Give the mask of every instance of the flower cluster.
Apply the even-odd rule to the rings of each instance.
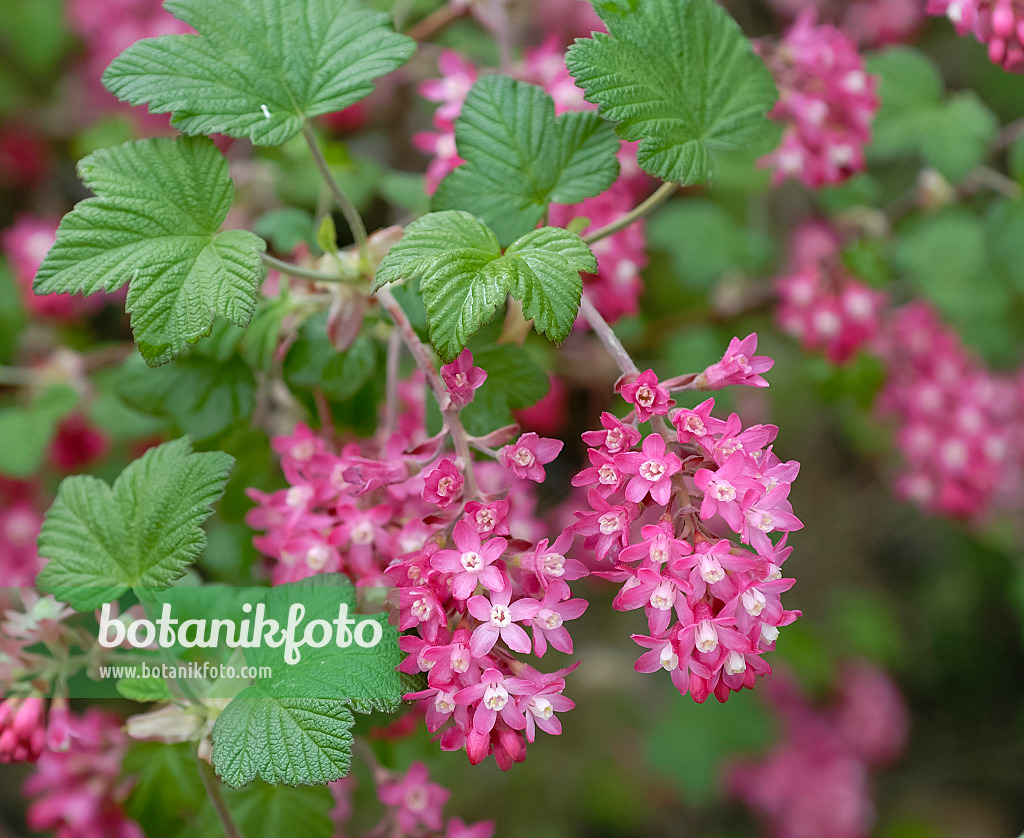
[[[948,17],[954,24],[959,35],[964,36],[972,32],[979,42],[987,46],[989,59],[1009,72],[1018,73],[1024,72],[1024,4],[1019,0],[928,0],[927,10],[928,14]]]
[[[777,674],[766,692],[773,710],[779,716],[784,732],[782,741],[762,760],[736,762],[728,772],[726,785],[730,795],[742,801],[763,820],[766,834],[779,838],[866,838],[874,819],[870,785],[870,769],[890,763],[902,752],[908,733],[907,710],[898,688],[885,673],[865,661],[846,663],[839,673],[838,695],[830,707],[815,708],[793,683]]]
[[[781,15],[791,18],[809,7],[813,7],[823,21],[833,22],[845,33],[862,46],[875,46],[904,42],[914,34],[925,18],[924,9],[917,0],[814,0],[810,3],[803,0],[769,0],[769,5]]]
[[[67,0],[66,13],[71,29],[85,44],[85,55],[79,79],[85,89],[87,103],[94,107],[109,111],[119,107],[143,128],[152,133],[168,133],[168,120],[166,116],[151,115],[142,110],[119,106],[114,97],[107,93],[100,81],[105,69],[120,52],[138,40],[166,34],[192,33],[193,29],[162,8],[162,0],[106,0],[102,4],[90,0]]]
[[[780,300],[775,315],[779,326],[787,333],[800,340],[804,348],[822,350],[832,362],[839,363],[848,360],[856,351],[876,337],[879,331],[882,312],[887,300],[884,294],[869,287],[849,273],[839,258],[840,242],[834,231],[825,224],[807,223],[794,232],[790,267],[786,275],[776,280],[775,287]]]
[[[800,612],[784,610],[779,597],[795,580],[782,578],[781,566],[792,550],[784,542],[773,543],[768,534],[801,528],[787,498],[800,466],[795,461],[781,462],[770,449],[778,429],[767,424],[743,428],[736,413],[724,421],[712,416],[714,400],[673,411],[668,388],[649,369],[620,383],[620,393],[634,408],[626,422],[606,412],[601,417],[602,429],[584,433],[590,464],[576,475],[572,484],[588,489],[589,510],[577,512],[576,530],[598,561],[612,561],[615,569],[594,574],[623,584],[613,603],[617,610],[645,609],[650,633],[632,636],[646,651],[634,666],[640,672],[669,671],[676,689],[702,703],[712,693],[723,703],[733,691],[753,687],[757,675],[771,671],[761,654],[773,648],[781,627],[793,621]],[[736,383],[758,384],[756,373],[739,371],[739,346],[756,347],[756,335],[742,342],[732,341],[723,361],[708,370],[729,369]],[[717,533],[730,529],[746,548]],[[640,424],[652,421],[652,431],[641,440]],[[751,358],[761,370],[767,369],[759,358]]]
[[[987,512],[996,501],[1014,502],[1024,481],[1024,452],[1020,444],[1024,411],[1024,377],[995,374],[968,353],[957,335],[941,321],[929,305],[914,302],[893,313],[886,327],[880,353],[887,370],[886,384],[878,400],[879,410],[897,421],[896,440],[905,460],[904,472],[897,478],[897,492],[931,512],[973,519]]]
[[[388,835],[397,838],[425,838],[430,835],[439,838],[494,838],[495,822],[489,821],[468,825],[455,816],[445,821],[443,809],[452,793],[440,784],[431,782],[427,768],[422,762],[414,762],[404,775],[374,764],[373,777],[378,799],[387,808],[379,825],[370,834]],[[337,804],[331,816],[339,826],[343,826],[351,814],[351,795],[354,784],[351,775],[330,785]]]
[[[45,256],[56,240],[57,221],[24,214],[0,234],[0,248],[9,260],[23,305],[31,316],[65,322],[75,320],[82,316],[93,312],[103,305],[106,296],[100,293],[84,297],[68,294],[36,295],[32,289],[34,277]]]
[[[258,548],[276,560],[271,576],[276,584],[327,571],[345,572],[360,586],[392,586],[390,600],[404,635],[399,644],[408,655],[401,670],[426,673],[428,689],[406,697],[424,701],[428,730],[438,734],[442,750],[466,749],[473,764],[493,753],[503,770],[522,760],[538,729],[557,735],[561,729],[556,713],[573,708],[573,702],[562,694],[568,669],[545,675],[515,656],[533,653],[540,659],[550,647],[571,654],[572,640],[564,623],[581,615],[588,603],[572,598],[567,582],[588,575],[582,564],[564,558],[574,538],[569,529],[551,544],[539,536],[530,484],[545,480],[545,466],[557,456],[563,443],[528,432],[513,440],[514,428],[488,435],[486,443],[509,442],[498,451],[471,437],[465,442],[495,456],[497,463],[443,455],[444,436],[425,439],[422,388],[404,381],[402,424],[373,450],[352,442],[335,451],[303,425],[292,436],[274,439],[290,488],[269,494],[248,490],[258,506],[248,514],[250,526],[268,531],[253,540]],[[439,371],[447,391],[447,412],[469,403],[485,377],[468,351]]]
[[[68,744],[62,751],[44,750],[39,756],[34,770],[23,786],[24,795],[34,799],[27,812],[27,823],[33,831],[53,830],[56,838],[145,838],[137,824],[126,817],[121,807],[132,783],[121,778],[121,762],[128,745],[128,738],[121,726],[121,720],[92,707],[82,715],[69,714],[67,721]]]
[[[760,50],[780,89],[780,98],[768,116],[786,125],[779,148],[762,158],[761,164],[775,169],[774,180],[779,182],[794,176],[810,188],[839,183],[865,168],[864,148],[871,139],[870,124],[879,106],[875,78],[869,75],[854,43],[841,30],[829,25],[816,25],[814,9],[808,9],[800,14],[777,45],[762,45]]]
[[[4,584],[11,587],[23,587],[33,585],[37,574],[41,567],[41,560],[37,553],[36,542],[43,520],[42,514],[29,503],[22,500],[9,504],[0,505],[0,572],[3,576]]]
[[[432,156],[427,170],[427,189],[432,192],[444,176],[463,162],[456,150],[454,124],[467,94],[478,76],[476,67],[453,51],[443,51],[438,62],[443,78],[424,81],[419,90],[425,98],[439,104],[434,113],[434,131],[419,133],[412,139],[417,148]],[[598,274],[585,276],[589,296],[605,318],[614,321],[625,315],[636,313],[642,286],[640,273],[646,265],[644,221],[640,221],[592,245],[600,267]],[[635,206],[647,189],[648,179],[635,163],[635,144],[623,144],[619,154],[620,176],[604,193],[574,205],[551,205],[548,222],[562,227],[577,217],[590,219],[588,229],[595,230],[619,218]],[[522,61],[510,70],[518,78],[540,86],[552,96],[557,113],[592,108],[566,69],[563,50],[557,39],[551,38],[535,49],[525,51]]]

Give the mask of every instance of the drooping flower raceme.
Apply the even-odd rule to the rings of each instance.
[[[810,188],[839,183],[865,168],[864,149],[871,137],[870,124],[879,106],[875,78],[866,72],[865,65],[854,44],[843,32],[833,26],[815,24],[816,14],[813,8],[803,10],[778,44],[771,46],[762,43],[760,50],[780,89],[780,98],[768,116],[786,126],[779,147],[761,160],[761,164],[773,168],[775,183],[793,176]]]

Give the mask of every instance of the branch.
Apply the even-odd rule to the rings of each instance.
[[[212,805],[222,825],[226,838],[244,838],[242,833],[235,824],[221,792],[220,782],[211,765],[197,755],[196,759],[203,784]]]
[[[612,356],[620,370],[624,374],[638,374],[639,370],[611,327],[584,294],[581,299],[579,312],[584,318]]]
[[[317,282],[340,284],[349,284],[358,281],[334,274],[325,273],[302,267],[276,258],[266,253],[260,253],[261,258],[265,265],[289,276]]]
[[[340,209],[352,233],[364,268],[368,263],[367,233],[359,212],[343,191],[333,176],[318,144],[312,128],[308,122],[303,122],[302,132],[321,176],[328,187],[336,203]]]
[[[389,289],[385,286],[376,291],[376,296],[398,330],[403,341],[426,378],[441,409],[445,425],[451,435],[457,456],[461,458],[465,464],[465,496],[469,500],[478,496],[478,490],[468,438],[468,434],[461,422],[458,411],[451,407],[449,394],[434,364],[433,352],[420,341],[404,311]]]
[[[666,182],[640,204],[618,219],[599,229],[582,237],[584,243],[591,244],[622,230],[649,213],[674,194],[680,185],[673,182]]]

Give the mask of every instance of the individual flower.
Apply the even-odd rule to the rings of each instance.
[[[698,390],[715,390],[732,385],[743,385],[761,387],[767,387],[768,383],[760,374],[772,368],[774,361],[771,357],[754,355],[757,345],[757,333],[752,333],[742,340],[735,337],[731,339],[728,347],[721,361],[706,368],[697,378],[695,384]]]
[[[632,380],[619,386],[619,392],[627,402],[634,405],[638,421],[642,423],[647,421],[655,415],[665,415],[675,403],[670,397],[668,390],[660,386],[657,376],[649,369],[638,375]]]
[[[425,765],[418,761],[413,763],[406,774],[398,780],[385,780],[378,785],[378,796],[381,802],[396,809],[396,820],[404,833],[409,834],[422,827],[434,831],[441,829],[443,820],[442,810],[450,795],[450,791],[439,784],[429,782],[429,774]]]
[[[629,452],[618,455],[615,462],[621,472],[634,475],[626,485],[624,494],[628,501],[640,502],[650,493],[651,498],[659,505],[667,505],[672,493],[672,477],[681,470],[682,465],[678,456],[667,450],[665,439],[660,434],[654,433],[646,437],[642,446],[642,452]]]
[[[446,458],[441,460],[436,468],[429,472],[425,478],[422,496],[425,501],[435,504],[443,509],[448,507],[455,501],[462,489],[465,479],[452,460]]]
[[[522,435],[515,443],[504,447],[499,452],[498,460],[519,479],[528,479],[540,483],[544,482],[546,474],[543,465],[551,462],[559,455],[564,443],[560,440],[541,438],[535,433],[531,432]]]
[[[441,376],[449,392],[453,406],[460,408],[472,402],[475,391],[483,384],[487,377],[487,372],[481,368],[473,366],[473,357],[468,348],[463,350],[456,360],[441,367]]]
[[[469,598],[468,605],[469,613],[482,623],[473,632],[470,643],[470,648],[474,657],[481,657],[491,651],[499,637],[513,652],[528,653],[532,647],[530,639],[523,628],[517,623],[528,621],[534,617],[541,606],[535,599],[521,598],[511,603],[512,593],[511,586],[490,594],[490,599],[479,595]]]
[[[493,564],[507,548],[507,540],[498,536],[482,543],[481,537],[466,520],[461,520],[455,525],[453,536],[456,549],[438,551],[431,558],[431,566],[444,573],[452,574],[452,594],[456,599],[465,600],[470,596],[479,584],[491,591],[500,591],[506,587],[507,579],[501,570]]]

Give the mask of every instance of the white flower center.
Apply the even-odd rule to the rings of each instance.
[[[762,593],[756,588],[751,588],[744,592],[741,597],[741,602],[744,608],[750,616],[755,617],[759,616],[766,605],[766,599]]]
[[[448,497],[454,492],[454,478],[447,476],[439,478],[437,489],[437,494],[442,497]]]
[[[308,550],[305,559],[307,566],[314,570],[319,570],[325,567],[330,557],[330,551],[326,544],[316,544]]]
[[[490,618],[490,624],[497,628],[503,628],[509,626],[512,621],[508,607],[500,604],[492,607]]]
[[[611,534],[621,529],[622,524],[621,519],[621,513],[617,512],[608,512],[599,517],[598,522],[601,533],[606,535]]]
[[[315,454],[316,448],[313,440],[306,440],[297,443],[292,447],[291,454],[293,458],[299,461],[307,461]]]
[[[556,553],[547,553],[541,557],[541,565],[544,573],[551,576],[558,577],[564,575],[565,571],[564,567],[565,559],[563,555]]]
[[[705,425],[698,415],[689,415],[686,419],[684,426],[686,430],[696,436],[703,436],[705,433]]]
[[[549,700],[540,696],[534,696],[531,700],[529,706],[530,711],[534,716],[545,720],[551,718],[554,712],[554,708]]]
[[[506,689],[500,685],[489,685],[486,689],[483,696],[483,703],[486,708],[497,711],[502,710],[509,700],[509,695]]]
[[[731,483],[726,480],[720,479],[710,481],[709,488],[713,499],[720,502],[731,502],[735,500],[737,493],[735,488]]]
[[[674,604],[676,597],[676,588],[670,581],[663,581],[657,585],[651,594],[650,599],[651,606],[659,610],[666,610],[671,609]]]
[[[420,620],[424,620],[428,618],[431,612],[431,605],[426,598],[419,598],[414,600],[411,606],[411,613]]]
[[[446,692],[438,692],[435,698],[435,709],[439,712],[445,714],[449,714],[453,712],[455,708],[454,694]]]
[[[355,543],[364,545],[372,542],[374,534],[373,524],[370,521],[362,520],[354,526],[351,532],[351,540]]]
[[[671,645],[666,643],[662,648],[660,652],[660,662],[661,668],[667,671],[671,671],[678,668],[679,662],[678,656],[674,651]]]
[[[644,407],[650,407],[655,403],[656,397],[654,392],[650,387],[643,385],[637,390],[636,397],[636,403]]]
[[[727,674],[732,675],[743,673],[746,669],[746,661],[743,655],[735,651],[730,651],[726,659],[724,667]]]
[[[701,557],[699,564],[699,572],[704,581],[709,584],[714,584],[721,581],[725,576],[725,572],[717,558],[711,555],[707,554]]]
[[[538,612],[536,619],[543,624],[546,629],[551,630],[559,628],[563,622],[561,615],[549,609],[545,608]]]
[[[514,461],[521,466],[526,467],[532,466],[535,462],[535,457],[532,451],[524,447],[518,447],[513,456]]]
[[[779,635],[779,631],[777,627],[762,623],[761,632],[762,639],[767,643],[774,643],[777,639]]]
[[[666,470],[664,463],[654,460],[650,460],[641,464],[639,468],[640,475],[651,482],[656,482],[660,480],[664,474]]]
[[[497,520],[492,510],[488,509],[482,509],[477,511],[476,516],[477,527],[480,532],[490,532],[496,527]]]
[[[462,566],[466,572],[477,573],[483,569],[484,565],[481,557],[477,552],[471,551],[467,551],[462,553],[460,560]]]
[[[700,652],[709,653],[715,650],[719,643],[717,631],[714,625],[708,620],[703,620],[698,626],[696,633],[696,647]]]
[[[614,485],[618,482],[619,478],[617,470],[610,464],[603,464],[598,470],[599,482],[603,485]]]
[[[407,791],[405,797],[405,808],[411,811],[423,811],[429,805],[429,800],[425,788],[418,786]]]
[[[623,433],[618,427],[607,431],[605,444],[610,452],[617,452],[621,449],[624,437]]]

